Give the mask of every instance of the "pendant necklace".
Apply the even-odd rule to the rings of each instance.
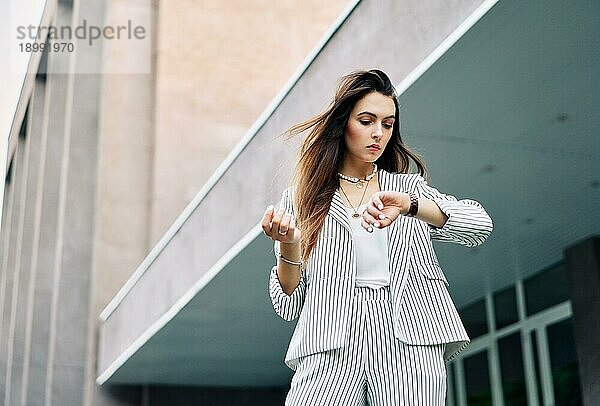
[[[367,183],[365,188],[364,188],[362,196],[360,201],[357,207],[355,209],[354,207],[350,201],[348,197],[344,191],[341,185],[340,184],[340,189],[346,198],[351,207],[354,212],[352,215],[353,218],[358,218],[362,215],[358,213],[357,208],[361,206],[363,200],[370,180],[372,176],[371,177],[367,179]]]

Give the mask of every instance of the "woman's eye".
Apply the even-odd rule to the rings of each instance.
[[[372,122],[368,120],[359,120],[359,122],[363,125],[370,125]],[[383,127],[387,129],[391,129],[393,126],[393,124],[382,123]]]

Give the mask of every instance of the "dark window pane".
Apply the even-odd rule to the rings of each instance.
[[[488,332],[487,323],[486,311],[484,299],[481,299],[463,308],[460,313],[463,323],[468,334],[471,339],[485,334]]]
[[[518,332],[504,337],[498,340],[498,347],[500,362],[502,383],[502,387],[504,396],[504,401],[506,405],[527,405],[527,398],[525,384],[523,362],[521,346],[521,334]]]
[[[572,319],[567,319],[547,327],[548,342],[552,372],[556,406],[574,406],[582,405],[581,391],[573,332]]]
[[[518,315],[516,299],[516,291],[514,285],[494,294],[493,298],[494,302],[494,308],[496,323],[496,328],[499,329],[505,326],[509,325],[518,321]]]
[[[537,334],[535,330],[533,330],[530,335],[531,339],[533,357],[535,376],[535,383],[537,387],[538,397],[539,404],[543,404],[543,396],[542,392],[540,372],[539,363],[538,344],[537,339]]]
[[[467,402],[468,406],[492,406],[492,401],[489,374],[488,365],[487,351],[483,351],[476,354],[464,358],[464,367]]]
[[[566,268],[564,263],[560,263],[529,278],[524,281],[524,286],[526,302],[526,307],[527,315],[530,315],[565,301],[569,299],[569,284],[566,272]]]

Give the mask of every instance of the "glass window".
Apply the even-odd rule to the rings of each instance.
[[[527,406],[527,398],[524,373],[521,343],[521,334],[518,332],[509,335],[502,338],[498,339],[498,346],[502,383],[502,388],[504,396],[504,403],[507,405],[522,405]]]
[[[519,320],[517,308],[516,295],[516,290],[514,285],[496,293],[493,295],[495,319],[496,323],[496,330],[516,322]]]
[[[485,303],[484,299],[481,299],[463,308],[460,312],[461,318],[468,334],[471,339],[486,334],[488,330]]]
[[[556,406],[569,406],[582,405],[581,391],[573,332],[572,320],[570,318],[547,327],[547,334],[551,365]]]
[[[524,286],[526,302],[526,307],[527,315],[530,315],[565,301],[569,299],[569,285],[565,263],[561,263],[524,280]]]
[[[491,406],[492,402],[491,389],[489,376],[487,350],[485,350],[464,358],[463,362],[464,369],[467,403],[470,406]]]

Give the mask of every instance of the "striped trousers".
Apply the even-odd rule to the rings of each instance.
[[[338,405],[351,406],[355,405],[386,406],[398,405],[441,406],[445,405],[446,389],[446,371],[443,356],[445,344],[417,346],[405,344],[394,338],[392,326],[392,311],[389,285],[378,289],[355,286],[351,317],[345,342],[343,347],[309,355],[302,358],[292,378],[291,385],[285,402],[285,406],[325,405],[329,406]]]

